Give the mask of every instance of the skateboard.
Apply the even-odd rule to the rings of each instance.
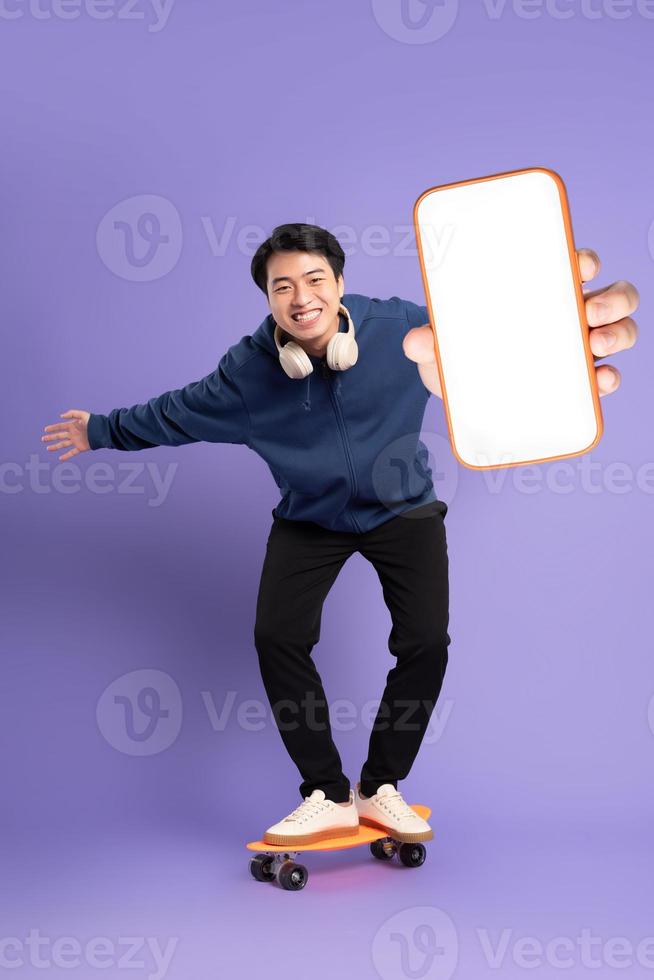
[[[258,852],[249,862],[250,873],[255,880],[265,882],[277,881],[283,889],[294,891],[303,889],[307,883],[309,875],[307,867],[294,861],[298,854],[311,851],[332,851],[352,848],[369,843],[372,856],[383,861],[390,861],[396,854],[404,866],[413,868],[421,866],[426,858],[426,849],[423,843],[412,843],[402,842],[388,835],[387,831],[360,824],[357,834],[347,837],[326,838],[313,843],[301,845],[271,845],[262,840],[250,842],[246,845],[249,850]],[[432,811],[428,806],[412,805],[412,809],[426,821]]]

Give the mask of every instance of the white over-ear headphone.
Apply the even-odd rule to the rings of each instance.
[[[328,366],[333,370],[343,371],[348,369],[354,365],[358,358],[358,348],[355,338],[354,324],[346,307],[341,303],[338,310],[348,318],[348,332],[337,331],[329,340],[326,351],[326,358]],[[280,364],[288,376],[295,379],[303,379],[313,372],[313,365],[309,357],[300,344],[290,341],[281,346],[281,328],[276,323],[274,333],[274,339],[279,355]]]

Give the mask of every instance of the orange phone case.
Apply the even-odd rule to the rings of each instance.
[[[421,271],[430,318],[442,395],[447,421],[450,441],[454,454],[460,463],[468,468],[481,470],[539,463],[575,456],[592,450],[600,441],[603,431],[603,422],[593,356],[589,340],[589,329],[585,313],[585,304],[575,247],[569,206],[565,186],[559,174],[546,168],[532,167],[432,187],[422,193],[414,205],[413,214]],[[544,174],[556,184],[564,229],[577,313],[586,364],[589,390],[579,392],[580,378],[584,375],[579,369],[581,362],[577,345],[576,380],[570,385],[571,397],[571,404],[581,404],[585,412],[584,421],[580,423],[580,431],[591,430],[591,410],[588,398],[592,399],[592,410],[594,414],[596,433],[589,444],[563,452],[549,451],[542,455],[535,455],[530,458],[515,458],[505,462],[493,461],[481,464],[472,461],[469,452],[466,457],[457,444],[465,427],[460,418],[465,418],[466,406],[472,401],[480,386],[473,387],[471,383],[472,372],[458,371],[456,375],[458,398],[458,417],[455,421],[447,387],[455,376],[454,362],[451,358],[449,365],[445,364],[441,349],[441,343],[448,339],[453,339],[461,345],[462,340],[455,337],[452,325],[456,322],[451,310],[456,309],[456,296],[449,295],[445,297],[448,279],[442,278],[448,273],[443,273],[440,280],[436,280],[436,274],[426,266],[425,246],[422,240],[422,230],[426,231],[426,221],[424,215],[421,223],[421,208],[425,211],[424,203],[433,195],[438,195],[445,191],[476,185],[486,185],[490,182],[519,177],[527,174]],[[459,208],[459,212],[451,211],[451,213],[463,213],[465,219],[472,213],[474,207],[483,206],[483,196],[476,192],[478,197],[473,199],[473,207],[461,208],[460,204],[454,206]],[[441,198],[431,198],[430,204],[432,217],[439,214],[438,207],[444,213],[443,203],[447,199]],[[564,442],[565,418],[565,407],[559,423],[560,437]],[[552,225],[554,236],[558,235],[561,242],[558,217],[553,214],[552,220],[557,223]],[[525,220],[524,209],[520,212],[516,206],[517,228]],[[443,313],[443,325],[439,322],[441,299],[443,307],[449,310],[449,320]],[[459,270],[462,265],[462,257],[465,253],[465,249],[458,254]],[[577,342],[574,338],[570,338],[571,360],[574,346]],[[543,432],[540,444],[547,444],[547,431]],[[502,409],[506,418],[510,416],[510,406]],[[508,184],[497,185],[496,191],[507,189]],[[467,430],[474,432],[474,417]],[[573,307],[568,291],[568,306],[571,311]],[[468,239],[468,247],[474,243],[474,235]],[[552,399],[558,397],[553,383]],[[439,342],[439,326],[444,335]],[[492,439],[492,432],[488,431],[485,438]],[[569,290],[569,283],[565,282],[562,288]],[[525,330],[529,329],[529,320],[527,316]],[[457,199],[451,195],[447,200],[451,202]],[[552,195],[545,186],[543,193]],[[477,414],[477,422],[482,414],[479,410]],[[465,397],[467,383],[469,398]],[[470,290],[474,289],[474,283],[470,283]],[[447,330],[453,331],[448,335],[445,326],[447,322]],[[532,186],[538,186],[532,178]],[[529,434],[525,438],[528,446]],[[465,200],[460,194],[459,201]],[[513,183],[514,189],[519,185]],[[574,373],[571,369],[569,377]],[[553,209],[548,203],[547,208]],[[525,199],[528,203],[528,194]]]

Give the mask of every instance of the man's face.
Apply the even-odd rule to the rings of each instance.
[[[344,292],[343,276],[336,279],[327,259],[320,253],[293,251],[272,254],[267,263],[267,279],[268,299],[273,318],[283,331],[301,343],[303,347],[311,353],[321,354],[326,348],[328,341],[338,329],[340,300]]]

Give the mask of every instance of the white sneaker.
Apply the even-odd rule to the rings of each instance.
[[[325,798],[324,790],[316,789],[290,814],[279,822],[269,827],[263,835],[263,842],[278,845],[306,844],[333,837],[345,837],[358,834],[359,819],[354,797],[354,792],[350,789],[350,800],[346,807]]]
[[[360,796],[360,783],[356,783],[355,802],[361,824],[389,831],[389,835],[403,842],[414,843],[433,839],[434,835],[430,825],[405,802],[400,792],[390,783],[379,786],[375,795],[364,798]]]

